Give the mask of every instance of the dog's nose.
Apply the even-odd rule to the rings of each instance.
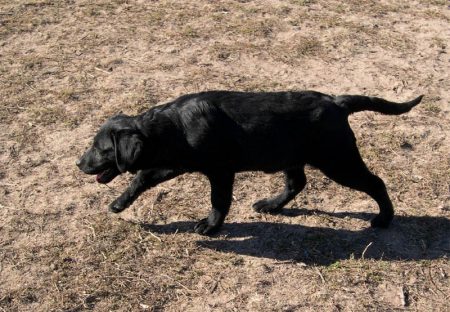
[[[79,158],[76,162],[76,166],[80,167],[81,163],[81,161]]]

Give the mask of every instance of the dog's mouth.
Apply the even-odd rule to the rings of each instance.
[[[121,173],[120,172],[117,168],[111,168],[103,171],[96,175],[96,181],[99,183],[106,184],[110,182],[117,176]]]

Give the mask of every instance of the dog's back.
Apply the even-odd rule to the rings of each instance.
[[[185,135],[192,152],[196,154],[195,159],[204,159],[201,163],[207,166],[228,166],[234,171],[257,170],[272,172],[305,163],[317,152],[313,150],[327,140],[338,143],[345,139],[354,139],[346,120],[348,115],[345,109],[335,104],[334,97],[313,91],[256,93],[216,91],[202,93],[184,96],[168,104],[167,111],[172,115],[171,119],[176,119],[182,131]]]

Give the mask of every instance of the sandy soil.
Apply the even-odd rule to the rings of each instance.
[[[395,1],[324,1],[318,0],[262,1],[174,1],[0,0],[0,293],[0,311],[298,311],[449,311],[450,275],[450,116],[449,6],[445,0]],[[209,187],[205,178],[198,174],[184,175],[146,192],[133,206],[118,216],[107,213],[107,206],[129,182],[131,175],[119,177],[108,186],[96,184],[93,178],[80,173],[73,163],[89,144],[98,126],[108,117],[120,111],[133,115],[186,93],[214,89],[253,90],[311,89],[333,94],[352,93],[378,96],[397,101],[408,100],[422,93],[427,95],[421,105],[406,115],[394,117],[365,112],[350,117],[362,155],[371,169],[385,180],[398,215],[389,230],[372,230],[368,221],[378,209],[368,196],[339,186],[309,167],[307,188],[278,216],[259,215],[250,208],[254,201],[277,193],[282,188],[282,176],[250,172],[237,175],[232,210],[222,231],[216,237],[202,237],[192,232],[193,225],[209,211]]]

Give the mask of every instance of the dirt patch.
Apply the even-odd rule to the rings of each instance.
[[[395,310],[448,311],[450,234],[450,105],[449,12],[447,1],[144,1],[60,1],[22,0],[0,2],[0,194],[0,309],[4,311],[315,311],[390,311]],[[81,174],[73,164],[88,145],[98,126],[109,116],[120,111],[132,115],[186,93],[215,89],[254,90],[312,89],[335,94],[349,93],[373,95],[399,101],[425,94],[424,102],[407,115],[389,117],[367,112],[349,117],[362,153],[370,169],[384,179],[398,214],[390,230],[370,230],[368,222],[377,209],[376,204],[363,194],[338,186],[310,167],[307,171],[308,186],[279,216],[258,215],[249,208],[254,201],[277,193],[282,187],[282,176],[250,172],[237,175],[232,210],[220,235],[209,238],[192,233],[194,223],[205,216],[209,208],[208,180],[198,174],[184,175],[148,191],[134,205],[119,216],[108,215],[106,207],[131,179],[128,175],[116,179],[108,188]]]

